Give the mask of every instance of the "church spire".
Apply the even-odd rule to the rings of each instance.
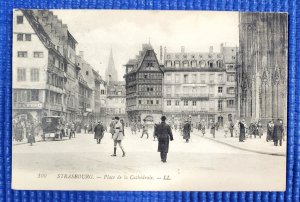
[[[108,64],[107,69],[106,67],[105,77],[107,82],[109,83],[111,81],[117,81],[118,79],[118,75],[115,67],[113,55],[112,49],[111,47],[110,54]]]

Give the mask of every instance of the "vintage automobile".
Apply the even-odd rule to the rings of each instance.
[[[44,141],[47,140],[62,140],[62,139],[65,135],[64,131],[63,133],[63,128],[64,128],[62,124],[63,121],[61,117],[59,116],[46,116],[42,118],[42,128],[43,132],[42,137]]]

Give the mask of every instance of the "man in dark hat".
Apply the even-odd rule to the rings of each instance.
[[[166,120],[166,116],[162,116],[161,119],[161,123],[157,125],[156,132],[157,132],[158,142],[158,152],[160,152],[161,160],[164,163],[166,163],[167,155],[169,147],[169,140],[173,141],[173,135],[170,126],[165,122]]]
[[[99,120],[98,123],[95,127],[94,130],[94,139],[98,140],[97,141],[97,144],[100,144],[103,137],[104,132],[104,128],[101,122]]]

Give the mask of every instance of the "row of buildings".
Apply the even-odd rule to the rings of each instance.
[[[152,120],[158,120],[161,114],[167,115],[173,122],[191,119],[195,122],[202,120],[208,122],[212,121],[217,122],[221,125],[228,121],[240,119],[245,119],[248,123],[260,120],[265,124],[270,120],[280,118],[286,123],[287,115],[287,13],[239,13],[239,47],[228,47],[221,44],[219,52],[214,52],[212,47],[206,52],[187,52],[183,46],[180,51],[172,53],[160,48],[160,60],[150,44],[144,44],[141,50],[134,59],[130,59],[125,66],[126,70],[124,77],[126,81],[126,109],[129,119],[133,121]]]
[[[85,123],[100,119],[105,121],[108,116],[116,113],[116,108],[119,112],[126,113],[118,108],[126,109],[121,105],[116,105],[115,102],[120,102],[120,89],[124,94],[124,84],[105,81],[93,67],[85,60],[83,52],[76,53],[76,47],[78,43],[68,29],[68,26],[61,21],[52,11],[44,10],[15,10],[13,21],[13,119],[24,119],[40,121],[43,116],[64,116],[66,121]],[[115,72],[112,51],[109,60],[108,72]],[[107,99],[114,100],[107,103]],[[123,104],[125,107],[125,102],[123,98]]]
[[[163,114],[167,115],[174,122],[179,122],[189,117],[194,122],[198,122],[201,120],[218,122],[222,125],[226,121],[231,120],[236,117],[235,110],[236,103],[235,92],[235,86],[237,47],[225,47],[221,43],[220,52],[214,52],[212,47],[206,52],[186,52],[183,46],[179,52],[168,52],[165,47],[162,62],[159,61],[154,50],[150,44],[144,44],[141,50],[135,59],[130,59],[126,65],[126,72],[125,76],[126,84],[126,107],[129,118],[134,121],[142,121],[143,119],[156,120]]]

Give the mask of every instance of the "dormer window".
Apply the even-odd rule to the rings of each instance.
[[[218,68],[222,68],[223,67],[223,63],[222,60],[218,60],[217,62],[217,66]]]
[[[166,67],[168,68],[172,67],[172,61],[166,61]]]
[[[189,67],[189,63],[186,59],[184,62],[183,60],[183,67]]]
[[[179,62],[178,60],[174,62],[174,64],[175,68],[179,68],[180,66],[180,60]]]
[[[185,58],[187,58],[187,55],[185,54],[182,56]]]
[[[87,70],[86,73],[87,77],[89,74],[89,72]]]
[[[207,63],[209,68],[213,68],[214,66],[212,59],[211,61],[208,61]]]
[[[196,68],[197,66],[197,62],[198,61],[194,60],[192,61],[191,62],[191,67]]]

